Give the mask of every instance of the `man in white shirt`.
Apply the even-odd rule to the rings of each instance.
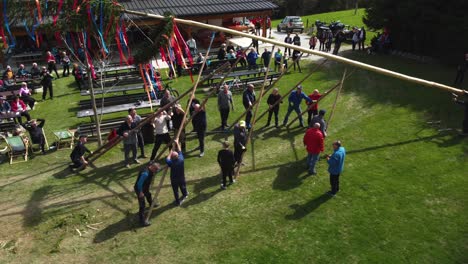
[[[152,124],[154,128],[155,140],[154,145],[150,159],[150,160],[154,160],[160,147],[163,142],[167,144],[169,144],[171,140],[169,133],[169,130],[167,125],[167,121],[171,119],[171,116],[165,111],[163,111],[157,115],[154,119]]]

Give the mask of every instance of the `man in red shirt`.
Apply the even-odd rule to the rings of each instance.
[[[322,134],[320,130],[320,123],[315,123],[312,127],[307,130],[304,136],[303,142],[306,147],[308,155],[307,158],[307,163],[309,175],[316,175],[315,165],[318,160],[320,152],[324,152],[324,139]]]
[[[310,128],[312,124],[310,124],[311,120],[313,116],[318,115],[318,100],[320,99],[321,95],[317,89],[315,89],[313,93],[309,95],[309,97],[312,101],[312,103],[309,103],[308,114],[308,120],[307,124]]]

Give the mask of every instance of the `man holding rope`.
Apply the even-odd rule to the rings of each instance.
[[[171,170],[170,174],[171,184],[173,191],[175,199],[175,205],[179,207],[188,196],[188,193],[186,189],[186,184],[184,166],[184,157],[179,145],[178,141],[174,140],[174,150],[170,150],[168,155],[166,159],[166,163]],[[182,193],[181,199],[179,196],[179,188]]]
[[[300,127],[304,127],[303,120],[301,113],[302,112],[300,106],[302,99],[305,99],[309,104],[313,101],[302,91],[302,85],[298,85],[296,91],[293,91],[288,98],[289,104],[287,113],[284,119],[283,124],[285,126],[287,125],[289,116],[293,110],[297,113],[299,117]]]

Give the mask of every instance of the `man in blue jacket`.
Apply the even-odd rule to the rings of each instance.
[[[292,92],[288,98],[289,103],[288,110],[283,122],[283,125],[287,125],[289,116],[290,114],[293,110],[298,114],[299,118],[300,126],[304,128],[303,119],[301,115],[300,115],[302,111],[301,110],[300,105],[302,101],[302,99],[305,99],[308,103],[312,103],[312,100],[302,91],[302,87],[301,85],[297,86],[297,87],[296,91]]]
[[[188,196],[188,191],[187,193],[186,185],[184,165],[184,157],[179,145],[178,141],[174,141],[175,146],[175,150],[170,150],[168,157],[166,159],[167,164],[171,170],[170,174],[171,184],[173,191],[175,199],[175,205],[180,206],[183,202]],[[182,193],[182,199],[180,199],[179,194],[179,188]]]
[[[341,142],[339,140],[334,142],[333,143],[333,147],[334,151],[332,155],[327,155],[326,159],[329,165],[328,172],[330,173],[330,177],[331,191],[327,193],[333,196],[339,191],[339,177],[343,170],[346,153],[345,148],[341,146]]]
[[[139,205],[139,214],[138,212],[140,224],[144,227],[150,225],[149,221],[146,221],[144,216],[145,204],[145,197],[147,201],[151,206],[152,201],[152,197],[149,189],[153,178],[155,173],[161,168],[159,163],[150,162],[147,167],[140,171],[138,177],[134,186],[134,190],[137,196]]]

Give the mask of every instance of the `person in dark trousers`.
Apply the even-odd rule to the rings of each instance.
[[[288,44],[292,44],[293,43],[293,39],[291,38],[290,33],[288,33],[284,40],[284,42]],[[287,51],[289,58],[291,55],[291,50],[292,49],[288,48],[285,47],[285,48],[284,52],[285,56]]]
[[[223,89],[218,92],[217,100],[218,108],[220,113],[221,119],[221,129],[224,130],[228,126],[227,122],[231,108],[234,112],[234,108],[232,94],[227,84],[224,84]]]
[[[53,77],[48,70],[44,67],[42,67],[41,78],[42,76],[41,84],[43,87],[43,89],[42,100],[46,100],[47,93],[49,90],[50,99],[53,99],[53,85],[52,83]]]
[[[169,133],[168,122],[171,118],[171,116],[164,111],[163,111],[159,113],[155,116],[155,117],[152,124],[154,128],[154,133],[155,137],[154,144],[150,160],[154,160],[162,143],[169,144],[171,140],[170,134]]]
[[[302,55],[300,51],[296,50],[294,50],[293,53],[292,57],[293,63],[293,67],[295,71],[296,69],[296,64],[297,66],[299,73],[303,72],[301,71],[300,62],[300,58]]]
[[[300,106],[302,99],[305,99],[310,104],[311,100],[302,90],[302,86],[298,84],[296,91],[294,91],[289,95],[288,100],[289,104],[287,113],[284,118],[283,125],[286,126],[288,122],[289,116],[293,110],[294,111],[295,111],[299,117],[300,126],[304,128],[303,119],[301,115],[300,115],[302,112]]]
[[[45,154],[45,138],[43,130],[43,128],[45,124],[45,120],[43,119],[32,119],[32,120],[24,124],[23,127],[29,132],[30,136],[30,138],[33,144],[39,144],[41,149],[42,154]],[[37,123],[39,120],[39,124]]]
[[[48,66],[48,70],[51,74],[54,70],[58,78],[60,78],[60,77],[58,73],[56,63],[56,59],[54,55],[49,51],[47,51],[46,55],[46,59]]]
[[[335,43],[333,53],[335,55],[337,55],[341,46],[342,42],[346,39],[342,30],[341,30],[339,31],[338,31],[335,37]]]
[[[366,33],[366,31],[364,27],[361,27],[360,31],[359,32],[359,50],[365,50]]]
[[[87,142],[87,136],[85,135],[79,135],[79,140],[77,144],[74,148],[70,155],[70,158],[73,164],[74,165],[69,165],[70,170],[74,172],[74,169],[82,170],[86,168],[88,164],[88,162],[85,158],[84,156],[86,152],[92,154],[92,153],[85,145]]]
[[[296,33],[293,39],[293,44],[297,46],[301,46],[301,40],[300,36]]]
[[[152,180],[153,180],[154,174],[160,170],[160,164],[151,161],[144,169],[139,172],[137,179],[134,185],[134,190],[138,199],[139,209],[138,215],[140,224],[141,226],[145,227],[150,225],[150,221],[146,221],[144,214],[145,206],[145,199],[151,207],[152,201],[152,197],[150,191],[149,191]]]
[[[137,158],[137,132],[132,130],[136,127],[136,126],[131,115],[127,115],[125,122],[121,124],[121,125],[117,131],[117,134],[122,137],[123,137],[124,153],[124,157],[127,169],[128,168],[130,167],[130,162],[129,155],[131,151],[132,153],[132,159],[135,163],[139,164],[141,163]]]
[[[315,89],[312,94],[309,95],[309,97],[312,101],[313,102],[309,103],[308,114],[308,120],[307,125],[310,126],[311,126],[311,120],[314,116],[318,115],[318,100],[320,99],[321,95],[319,92],[319,90]]]
[[[464,106],[465,107],[464,118],[462,125],[462,134],[460,135],[467,136],[468,134],[468,91],[464,91],[465,95],[464,94],[465,98],[466,99],[462,100],[458,98],[460,96],[456,95],[455,94],[453,100],[457,103]]]
[[[137,140],[138,146],[140,149],[140,153],[141,153],[140,157],[143,158],[147,158],[145,154],[145,150],[144,145],[145,145],[143,135],[141,130],[140,128],[137,132]],[[142,120],[141,116],[137,114],[136,109],[132,107],[128,111],[129,115],[132,117],[135,127],[138,126],[138,125]]]
[[[233,178],[233,172],[235,164],[235,162],[234,153],[229,149],[230,145],[228,141],[224,141],[226,142],[223,142],[223,149],[218,152],[217,161],[220,166],[222,174],[222,180],[221,189],[225,190],[227,185],[227,178],[229,178],[230,184],[232,184],[236,181]]]
[[[226,58],[227,51],[226,50],[226,44],[223,43],[219,49],[218,51],[217,58],[219,60],[225,60]]]
[[[248,137],[246,129],[246,122],[242,120],[239,123],[235,125],[234,130],[234,154],[235,160],[237,164],[238,165],[242,164],[242,155],[246,150],[247,137]]]
[[[278,91],[279,91],[278,88],[274,88],[272,92],[269,96],[267,100],[267,102],[269,109],[268,116],[268,120],[266,126],[266,127],[270,126],[271,120],[273,113],[275,116],[275,126],[277,129],[278,125],[279,104],[283,102],[277,103],[280,99],[281,101],[281,96]]]
[[[328,171],[330,174],[330,179],[331,191],[327,193],[335,197],[336,194],[339,190],[339,179],[340,175],[343,171],[346,153],[345,148],[341,146],[341,142],[339,140],[334,142],[333,143],[333,150],[334,150],[333,154],[329,155],[326,156],[327,162],[329,166]]]
[[[259,43],[257,39],[252,39],[252,47],[256,50],[258,51],[259,49]]]
[[[320,129],[324,137],[324,139],[327,135],[327,124],[325,120],[324,119],[325,113],[326,115],[326,111],[325,109],[321,109],[318,114],[319,115],[314,116],[309,123],[309,128],[313,126],[313,124],[318,123],[320,124]]]
[[[247,56],[248,68],[249,71],[258,69],[258,67],[257,62],[256,62],[258,58],[258,54],[254,48],[251,48],[250,51]],[[248,74],[247,76],[249,76]],[[255,74],[254,75],[255,77]]]
[[[199,142],[199,146],[200,152],[199,157],[203,157],[204,155],[204,140],[206,132],[207,124],[206,111],[199,105],[201,104],[196,104],[194,107],[194,116],[193,114],[192,124],[194,128],[194,130],[197,134],[197,137]]]
[[[266,48],[265,47],[264,51],[261,56],[261,59],[263,63],[263,65],[265,68],[269,68],[269,65],[271,57],[271,51],[270,51]]]
[[[184,166],[184,158],[183,154],[180,149],[178,141],[174,141],[174,150],[170,150],[167,159],[166,157],[166,162],[168,166],[171,170],[170,174],[171,184],[173,191],[175,199],[175,205],[180,206],[188,196],[189,193],[187,192],[186,185]],[[182,193],[181,199],[179,196],[179,188]]]
[[[458,86],[462,84],[464,80],[464,75],[468,68],[468,52],[464,55],[464,59],[457,68],[457,72],[455,80],[453,86]]]
[[[173,114],[171,118],[173,123],[174,133],[178,133],[177,132],[181,127],[182,129],[182,123],[185,112],[180,105],[176,104],[175,106],[174,104],[174,109]],[[186,151],[186,134],[185,127],[183,127],[179,137],[179,144],[180,142],[182,152],[185,153]]]
[[[256,100],[256,96],[254,91],[254,87],[252,84],[248,84],[247,87],[247,88],[243,93],[243,105],[245,109],[247,112],[246,117],[246,121],[247,129],[250,129],[251,127],[251,119],[253,115],[253,111],[252,107]]]
[[[73,66],[72,71],[72,75],[74,76],[76,84],[77,84],[79,90],[81,91],[82,87],[86,86],[85,85],[84,78],[84,73],[81,67],[76,63],[74,63]]]

